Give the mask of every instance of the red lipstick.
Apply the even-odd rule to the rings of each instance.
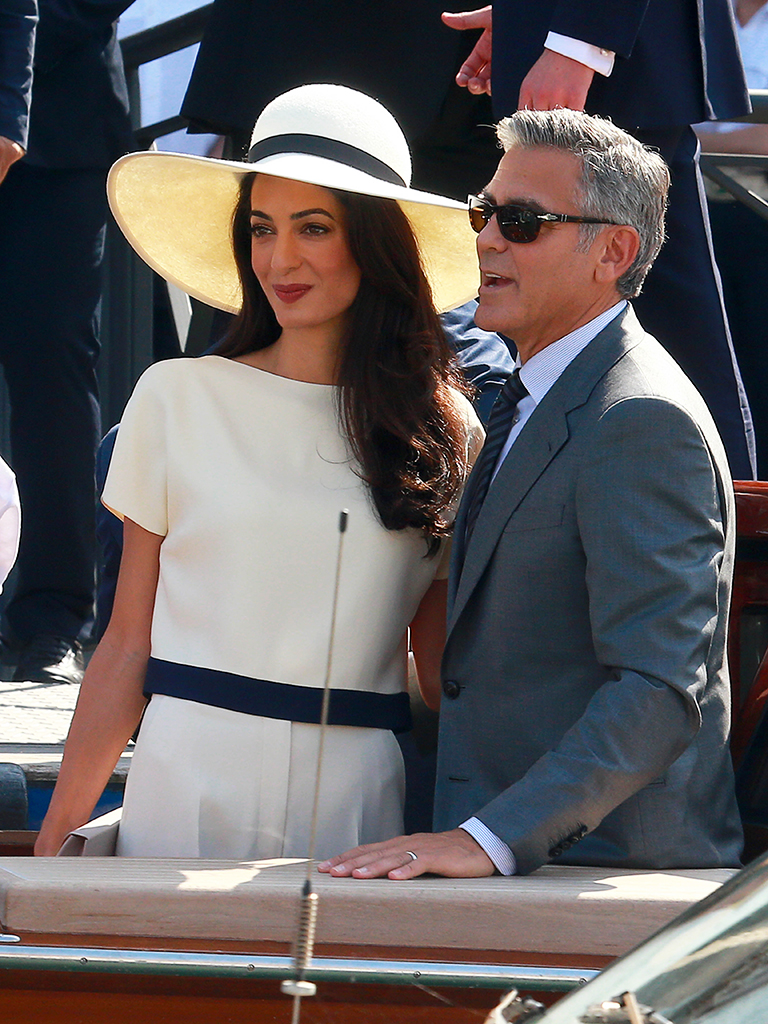
[[[311,290],[312,285],[296,284],[290,284],[286,285],[277,285],[272,287],[277,297],[284,303],[291,304],[299,300]]]

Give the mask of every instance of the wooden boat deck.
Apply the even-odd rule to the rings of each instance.
[[[545,866],[529,876],[512,878],[458,879],[423,877],[402,884],[383,880],[336,879],[318,873],[314,881],[320,900],[316,943],[399,948],[420,947],[438,950],[485,950],[591,954],[608,958],[622,954],[730,877],[732,870],[645,872],[627,870]],[[0,858],[0,917],[4,930],[42,941],[57,936],[108,936],[182,941],[227,940],[250,944],[264,940],[289,943],[294,935],[298,897],[307,866],[303,861],[230,862],[226,861],[99,858]]]
[[[226,861],[0,857],[0,926],[19,937],[20,944],[0,943],[0,1016],[7,1020],[103,1022],[111,1014],[141,1013],[142,1022],[290,1021],[290,1000],[278,991],[294,935],[305,861],[230,862]],[[731,870],[647,872],[547,866],[527,877],[454,880],[428,877],[403,883],[316,877],[319,906],[315,952],[321,967],[317,997],[303,1001],[302,1021],[379,1021],[474,1021],[496,1003],[501,988],[510,986],[532,967],[554,973],[571,971],[571,986],[639,943],[731,876]],[[451,979],[449,988],[443,974],[454,964],[459,974],[469,965],[479,965],[497,981]],[[387,963],[406,975],[409,985],[382,983]],[[338,978],[356,973],[365,984],[351,985]],[[533,990],[547,988],[546,980],[526,986]],[[383,965],[365,974],[365,962]],[[182,952],[199,954],[185,963]],[[217,962],[216,950],[231,959]]]

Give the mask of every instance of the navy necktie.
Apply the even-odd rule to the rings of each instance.
[[[508,437],[516,416],[518,402],[529,393],[519,377],[519,369],[516,369],[508,379],[494,403],[488,425],[486,438],[471,479],[472,487],[465,525],[465,542],[468,544],[481,508],[487,494],[498,458]]]

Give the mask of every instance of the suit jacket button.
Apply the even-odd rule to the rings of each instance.
[[[454,700],[459,696],[461,688],[459,684],[452,680],[444,680],[442,685],[443,692],[447,698]]]

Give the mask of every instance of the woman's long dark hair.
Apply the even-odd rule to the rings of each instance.
[[[438,319],[410,223],[396,201],[331,190],[344,209],[350,250],[361,272],[361,286],[348,314],[337,370],[339,418],[381,521],[387,529],[419,528],[426,535],[429,555],[437,551],[440,538],[450,533],[449,509],[466,475],[466,424],[451,389],[466,390]],[[233,247],[243,292],[243,307],[216,351],[223,356],[234,357],[267,347],[278,339],[282,330],[251,268],[250,195],[255,174],[244,175],[233,220]]]

